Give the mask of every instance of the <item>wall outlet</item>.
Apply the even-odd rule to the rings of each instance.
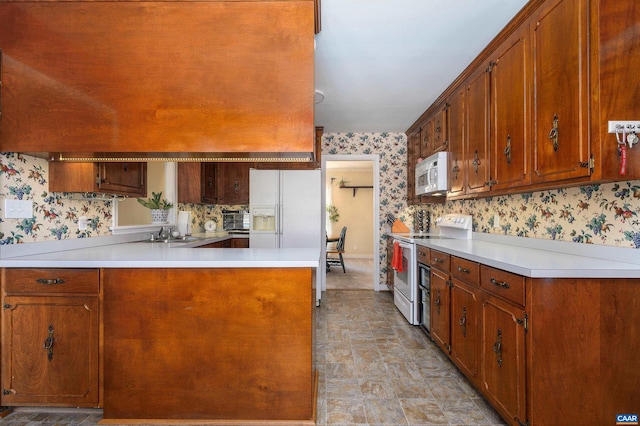
[[[497,214],[496,213],[493,217],[493,227],[496,228],[500,228],[500,216]]]
[[[5,213],[5,218],[33,218],[33,201],[29,200],[23,200],[5,199],[4,211]]]

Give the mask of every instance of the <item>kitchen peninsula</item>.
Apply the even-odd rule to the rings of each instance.
[[[316,379],[313,324],[315,271],[319,264],[319,251],[312,249],[212,249],[195,247],[226,238],[219,237],[190,242],[168,243],[131,242],[11,257],[1,257],[3,293],[3,387],[3,405],[55,405],[104,407],[104,423],[126,423],[164,421],[256,422],[313,424],[315,415]],[[78,386],[56,401],[56,395],[36,395],[24,375],[17,357],[26,357],[25,345],[16,329],[21,319],[33,312],[31,298],[48,305],[41,312],[58,309],[54,298],[72,300],[83,298],[78,318],[94,314],[99,322],[87,321],[93,341],[87,342],[89,363],[94,363],[95,371],[77,380]],[[50,324],[46,319],[43,341],[49,325],[52,344],[50,361],[44,356],[42,375],[49,379],[55,377],[46,371],[65,359],[65,324]],[[86,302],[90,298],[88,288],[98,288],[99,305]],[[76,359],[73,365],[82,371],[85,364],[83,359]],[[32,352],[43,352],[42,341],[38,340]],[[80,376],[66,365],[68,377]],[[100,355],[95,363],[93,350]],[[93,400],[81,402],[86,395]],[[92,329],[98,323],[100,332]]]

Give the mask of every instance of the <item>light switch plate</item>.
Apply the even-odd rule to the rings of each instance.
[[[29,200],[23,200],[5,199],[5,203],[4,208],[5,218],[33,218],[33,201]]]

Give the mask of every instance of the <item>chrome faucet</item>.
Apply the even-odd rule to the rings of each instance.
[[[170,229],[171,228],[162,226],[158,234],[158,239],[163,240],[168,240],[171,234],[170,233]]]

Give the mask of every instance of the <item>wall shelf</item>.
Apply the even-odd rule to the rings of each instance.
[[[341,188],[353,189],[353,197],[355,197],[358,188],[359,189],[371,189],[374,187],[372,186],[354,186],[344,185],[340,185],[340,189]]]

